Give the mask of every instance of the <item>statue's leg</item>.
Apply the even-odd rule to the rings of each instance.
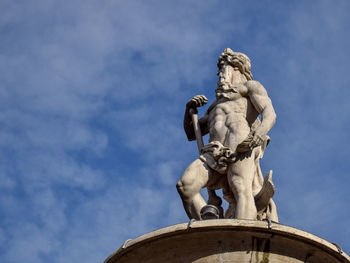
[[[219,218],[223,218],[224,216],[224,210],[222,206],[222,200],[216,193],[214,189],[209,189],[209,186],[208,189],[208,205],[213,205],[218,208],[219,214]]]
[[[200,193],[201,189],[206,186],[209,180],[209,169],[206,164],[199,159],[197,159],[189,165],[178,182],[176,186],[179,193],[182,199],[183,204],[186,212],[189,218],[191,219],[193,218],[199,220],[200,218],[200,211],[206,203]]]
[[[225,184],[222,189],[223,194],[223,198],[227,201],[229,205],[225,213],[224,219],[225,218],[235,218],[236,201],[233,193],[229,185],[227,180],[225,180]]]
[[[240,219],[250,219],[257,220],[257,210],[255,204],[252,188],[253,181],[256,171],[255,155],[257,154],[257,148],[253,149],[253,150],[239,156],[235,162],[229,167],[227,175],[228,179],[228,182],[233,193],[236,201],[235,218]]]

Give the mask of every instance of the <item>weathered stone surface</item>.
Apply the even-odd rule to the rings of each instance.
[[[210,263],[214,262],[221,263],[256,263],[281,262],[292,263],[296,262],[311,263],[327,263],[350,262],[350,258],[333,244],[325,240],[306,232],[280,224],[272,224],[269,229],[267,222],[262,221],[244,220],[221,219],[217,220],[194,221],[191,225],[185,223],[171,226],[154,231],[127,242],[106,259],[104,263],[158,263],[162,262],[173,263]]]
[[[200,153],[199,158],[190,164],[176,185],[182,199],[185,210],[189,218],[201,219],[200,211],[208,204],[216,206],[219,212],[218,217],[259,220],[268,218],[274,221],[278,221],[276,206],[271,198],[275,190],[271,177],[272,171],[264,179],[261,171],[259,162],[270,139],[267,134],[274,124],[276,119],[276,115],[270,99],[265,89],[259,82],[252,79],[250,59],[245,55],[226,48],[219,58],[218,65],[218,74],[219,78],[216,89],[216,99],[209,107],[204,116],[198,120],[197,108],[206,104],[208,99],[203,95],[194,96],[186,105],[184,121],[184,129],[189,140],[196,140]],[[225,200],[229,202],[228,210],[224,213],[221,205],[222,201],[214,192],[222,188]],[[209,199],[206,203],[199,192],[204,187],[208,189]],[[209,133],[209,143],[203,146],[202,135]]]

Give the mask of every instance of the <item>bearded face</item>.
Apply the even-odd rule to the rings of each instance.
[[[245,76],[246,80],[251,80],[252,78],[250,61],[248,57],[242,53],[234,52],[230,49],[225,49],[219,58],[218,65],[218,73],[219,78],[216,90],[216,98],[223,98],[230,99],[234,98],[236,92],[237,93],[236,87],[232,84],[235,71],[238,71]]]
[[[233,65],[231,65],[225,62],[219,69],[218,72],[219,79],[218,82],[218,86],[229,86],[231,82],[232,84],[233,74],[234,69]]]
[[[228,98],[229,94],[232,93],[236,93],[235,89],[236,89],[232,84],[234,72],[235,70],[239,70],[238,67],[234,67],[234,66],[225,62],[219,69],[218,73],[219,79],[217,84],[216,93],[217,98],[223,97]]]

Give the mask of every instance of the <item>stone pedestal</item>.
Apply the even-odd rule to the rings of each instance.
[[[185,263],[189,262],[202,263],[236,263],[255,263],[282,262],[325,263],[350,262],[350,257],[335,245],[325,240],[306,232],[280,224],[272,223],[270,227],[267,222],[261,221],[236,220],[230,219],[220,219],[216,220],[196,221],[191,224],[185,223],[171,226],[151,232],[132,240],[127,240],[122,247],[117,250],[105,260],[105,263]]]

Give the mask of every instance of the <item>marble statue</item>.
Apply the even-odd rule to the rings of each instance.
[[[196,140],[200,151],[200,156],[187,167],[177,184],[177,188],[182,200],[186,213],[190,219],[229,218],[260,220],[267,219],[278,222],[277,210],[272,198],[275,190],[272,180],[272,170],[263,178],[259,163],[270,140],[267,134],[276,122],[276,115],[270,99],[264,87],[252,78],[250,60],[246,55],[226,48],[218,59],[218,74],[219,78],[216,89],[216,99],[209,107],[203,117],[198,120],[197,107],[207,104],[207,98],[202,95],[195,96],[187,103],[184,119],[184,128],[189,141]],[[225,214],[221,205],[222,201],[215,191],[222,189],[223,197],[229,204]],[[208,201],[207,204],[199,192],[205,186],[208,190]],[[202,135],[209,133],[209,143],[203,146]]]

